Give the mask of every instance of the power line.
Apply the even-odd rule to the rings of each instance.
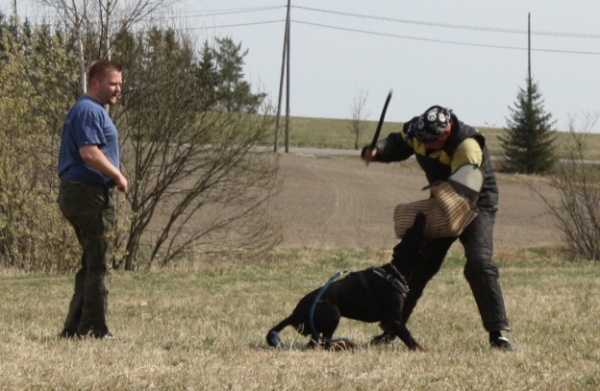
[[[380,20],[400,23],[431,26],[456,29],[460,29],[482,31],[518,34],[528,34],[527,30],[510,29],[504,28],[461,25],[418,21],[377,16],[359,14],[315,8],[302,6],[291,6],[294,8],[324,13],[355,17],[367,19]],[[537,35],[555,36],[577,38],[600,38],[599,34],[574,33],[562,32],[540,31],[533,31],[530,33]]]
[[[511,46],[473,43],[445,40],[419,37],[395,34],[370,31],[329,25],[304,21],[293,19],[292,23],[331,29],[358,33],[379,36],[435,43],[440,43],[475,47],[479,47],[499,49],[524,51],[526,48]],[[233,27],[253,26],[285,22],[285,20],[276,20],[242,23],[236,24],[196,27],[182,28],[182,30],[192,31],[195,30],[204,30],[219,29]],[[569,54],[596,55],[600,55],[600,52],[588,51],[565,50],[553,49],[531,49],[532,51],[541,52]]]
[[[454,41],[378,32],[359,29],[335,26],[319,23],[309,22],[298,20],[291,20],[295,23],[337,30],[353,32],[378,36],[383,36],[395,38],[421,41],[426,42],[450,44],[463,46],[480,47],[510,50],[527,50],[526,48],[511,46],[473,43]],[[300,6],[290,6],[293,8],[355,17],[404,23],[425,25],[448,28],[475,30],[516,34],[527,33],[527,31],[499,28],[447,24],[416,21],[383,17],[368,15],[364,15]],[[249,13],[284,8],[286,6],[266,6],[258,7],[225,9],[213,10],[208,13],[195,14],[186,16],[187,17],[215,16],[239,13]],[[261,25],[285,22],[285,20],[272,20],[268,21],[252,22],[215,26],[209,26],[184,28],[184,30],[204,30]],[[532,49],[533,51],[542,52],[570,54],[600,55],[600,52],[587,51],[549,49]],[[580,38],[600,38],[600,35],[553,32],[537,32],[538,35],[547,35]]]
[[[262,7],[240,8],[230,9],[226,9],[212,10],[193,14],[189,14],[184,16],[186,18],[205,17],[225,15],[244,13],[244,14],[263,11],[285,8],[285,6],[266,6]]]
[[[425,38],[410,36],[387,33],[382,33],[357,29],[333,26],[323,24],[308,22],[297,20],[293,20],[294,23],[302,24],[326,28],[345,31],[355,32],[365,34],[381,36],[430,42],[469,46],[492,48],[514,50],[526,50],[528,49],[519,47],[496,45],[461,42],[454,41],[434,39]],[[569,50],[543,49],[532,49],[532,51],[545,52],[576,54],[600,55],[600,52],[577,51]]]
[[[195,27],[181,28],[181,30],[191,31],[194,30],[203,30],[218,29],[230,27],[239,27],[257,25],[271,24],[276,23],[280,23],[285,22],[284,18],[283,20],[276,20],[256,22],[252,22],[236,24],[224,25],[218,25],[199,27]]]

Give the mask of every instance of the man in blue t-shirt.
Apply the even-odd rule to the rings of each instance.
[[[74,292],[60,337],[79,338],[87,336],[106,339],[114,338],[107,327],[106,316],[112,259],[112,237],[116,214],[113,198],[113,188],[127,193],[128,183],[120,170],[118,132],[103,105],[115,105],[121,91],[122,81],[122,66],[109,60],[100,60],[92,65],[88,73],[89,90],[69,111],[64,123],[58,166],[58,174],[61,180],[58,199],[60,209],[74,229],[83,251],[80,268],[76,275]]]

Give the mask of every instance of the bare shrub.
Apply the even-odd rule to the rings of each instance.
[[[355,97],[351,104],[350,109],[351,118],[349,124],[349,128],[354,137],[354,146],[355,150],[359,150],[359,141],[360,137],[364,130],[366,126],[366,120],[370,114],[366,110],[366,103],[368,96],[368,90],[361,90],[358,96]]]
[[[596,162],[585,161],[585,151],[591,131],[600,117],[600,113],[586,113],[579,130],[576,125],[576,115],[569,116],[569,124],[570,140],[563,147],[565,151],[570,151],[569,157],[565,159],[558,165],[550,176],[550,184],[559,194],[558,200],[553,200],[538,189],[537,193],[541,197],[562,235],[572,260],[600,260],[600,164]]]
[[[127,78],[121,106],[111,111],[122,139],[122,166],[130,185],[127,197],[131,213],[123,263],[125,269],[130,270],[142,265],[166,264],[198,252],[269,249],[279,241],[280,236],[277,229],[266,217],[268,201],[278,189],[277,155],[257,147],[274,125],[270,107],[262,107],[261,114],[241,96],[239,111],[206,111],[206,91],[197,87],[198,79],[204,79],[190,38],[176,31],[153,29],[126,36],[115,48],[115,58],[125,66]]]

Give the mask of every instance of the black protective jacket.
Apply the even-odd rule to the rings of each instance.
[[[417,116],[404,124],[402,133],[391,133],[387,138],[380,140],[377,144],[378,152],[373,161],[386,162],[403,161],[415,154],[417,161],[424,172],[430,184],[439,180],[446,181],[452,173],[450,165],[441,161],[437,158],[429,156],[433,151],[428,150],[425,154],[417,153],[409,143],[415,143],[412,127],[418,117]],[[491,212],[496,212],[498,203],[498,188],[489,152],[485,144],[485,137],[471,126],[464,124],[452,113],[452,132],[441,149],[452,159],[458,146],[467,138],[474,138],[482,148],[483,156],[480,168],[483,172],[484,180],[477,205],[481,209],[485,209]]]

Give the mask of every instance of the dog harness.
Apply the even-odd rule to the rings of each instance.
[[[373,267],[371,270],[377,275],[381,277],[391,284],[403,297],[406,297],[409,291],[409,288],[404,278],[392,263],[387,264],[392,267],[394,271],[401,279],[396,278],[391,274],[387,272],[382,268],[377,267]]]

